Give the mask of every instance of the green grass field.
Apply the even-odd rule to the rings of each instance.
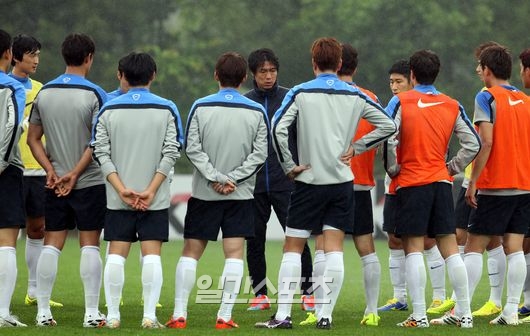
[[[398,328],[394,325],[408,317],[408,312],[392,312],[382,313],[379,327],[366,327],[359,324],[365,308],[362,280],[362,266],[351,241],[345,242],[345,280],[334,314],[334,323],[332,331],[324,331],[309,327],[298,326],[298,322],[305,319],[305,314],[297,305],[293,306],[293,316],[294,326],[292,330],[272,330],[254,329],[255,322],[267,319],[275,311],[275,307],[268,311],[246,312],[247,304],[237,304],[234,309],[233,318],[240,326],[239,330],[219,331],[214,328],[218,304],[195,304],[195,291],[190,298],[187,329],[183,330],[166,329],[162,330],[143,330],[140,326],[142,316],[140,270],[139,265],[139,245],[135,244],[127,261],[126,268],[126,281],[124,289],[124,305],[121,309],[122,323],[121,329],[86,329],[82,327],[84,312],[84,302],[82,286],[79,274],[79,258],[80,254],[77,241],[70,238],[60,258],[59,271],[52,298],[63,303],[65,307],[52,309],[59,326],[52,328],[38,328],[33,325],[37,306],[27,306],[23,304],[27,283],[27,272],[24,260],[24,240],[19,241],[18,258],[18,280],[11,306],[12,312],[20,317],[21,321],[28,324],[28,328],[0,329],[0,335],[32,335],[37,332],[41,335],[71,335],[104,334],[146,335],[156,333],[178,333],[188,335],[205,335],[209,333],[230,333],[246,335],[286,334],[307,336],[307,332],[330,333],[337,335],[402,335],[406,334],[443,335],[473,334],[478,335],[504,335],[510,332],[520,334],[530,330],[527,325],[515,327],[491,326],[487,325],[490,318],[476,318],[474,324],[474,329],[466,330],[448,326],[432,326],[428,329],[414,330]],[[164,281],[160,302],[164,306],[156,311],[159,319],[163,324],[173,312],[175,265],[181,253],[182,241],[173,241],[164,245],[162,258],[164,275]],[[206,274],[213,276],[215,285],[224,265],[221,242],[210,243],[198,265],[197,277]],[[377,241],[377,251],[382,267],[380,305],[392,295],[388,271],[388,250],[384,241]],[[269,278],[276,286],[278,269],[281,259],[282,242],[268,242],[267,249]],[[485,302],[489,294],[486,267],[471,309],[476,309]],[[99,308],[105,313],[103,289]],[[429,304],[431,297],[431,291],[428,287],[426,295]]]

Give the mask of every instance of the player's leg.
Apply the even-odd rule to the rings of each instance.
[[[271,200],[268,193],[256,193],[254,197],[253,205],[254,209],[254,227],[255,233],[254,238],[247,239],[247,245],[246,254],[249,276],[252,282],[252,286],[255,297],[251,302],[248,310],[262,310],[270,308],[269,298],[267,297],[266,274],[267,269],[265,252],[266,242],[267,223],[270,217],[271,211]],[[279,214],[276,215],[281,219]]]
[[[22,170],[14,166],[10,165],[0,174],[0,280],[0,327],[25,327],[26,325],[13,316],[10,312],[12,296],[14,292],[17,276],[16,243],[20,227],[24,225],[24,214]]]

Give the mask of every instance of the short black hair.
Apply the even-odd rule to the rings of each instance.
[[[231,87],[235,88],[240,86],[246,75],[247,63],[245,59],[238,53],[234,52],[228,52],[221,55],[218,59],[215,66],[215,70],[216,74],[221,86],[226,87]]]
[[[412,55],[409,60],[410,70],[413,72],[417,82],[420,84],[429,85],[434,83],[439,72],[440,68],[440,61],[437,55],[433,51],[429,50],[419,50]]]
[[[248,59],[248,65],[251,72],[255,75],[259,67],[263,66],[264,62],[269,62],[273,64],[279,72],[280,65],[278,58],[272,50],[267,48],[262,48],[254,51],[249,54]]]
[[[14,61],[22,61],[24,54],[29,53],[33,53],[41,49],[41,43],[35,38],[31,36],[23,34],[21,34],[14,37],[12,46],[13,50],[13,58],[11,64],[13,66],[17,63]]]
[[[482,43],[474,49],[474,55],[477,60],[479,60],[481,52],[485,49],[492,46],[501,46],[500,44],[494,41],[489,41]]]
[[[503,80],[508,80],[511,76],[512,68],[512,64],[511,55],[508,49],[502,46],[491,46],[484,49],[481,53],[479,59],[480,64],[482,68],[488,67],[492,72],[496,78]]]
[[[528,49],[523,50],[519,56],[519,58],[523,66],[523,70],[525,68],[530,68],[530,48],[526,48]]]
[[[388,75],[395,74],[400,74],[404,76],[408,79],[410,80],[410,68],[409,61],[404,59],[398,61],[393,64],[392,65],[388,71]]]
[[[10,34],[5,31],[1,29],[0,30],[0,55],[2,55],[5,51],[9,50],[12,46],[12,39]]]
[[[356,49],[352,45],[347,43],[341,44],[342,48],[342,63],[341,67],[338,72],[338,76],[352,76],[354,73],[358,65],[358,53]]]
[[[62,44],[61,51],[64,60],[67,66],[78,66],[82,65],[86,57],[90,55],[95,53],[95,43],[91,37],[83,33],[70,33],[65,39]]]
[[[157,70],[156,63],[152,56],[146,53],[140,52],[131,52],[131,53],[119,60],[118,69],[122,69],[122,73],[130,86],[145,86],[150,82]]]

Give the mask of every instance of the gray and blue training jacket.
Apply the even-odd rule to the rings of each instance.
[[[0,70],[0,174],[11,164],[21,169],[24,169],[20,155],[18,144],[22,130],[22,123],[26,97],[25,88],[20,82]]]
[[[300,165],[310,165],[311,169],[306,170],[296,177],[296,181],[317,185],[342,183],[352,181],[354,177],[349,165],[344,164],[340,159],[352,144],[356,155],[376,146],[396,132],[396,125],[380,106],[356,88],[341,80],[334,74],[325,73],[319,75],[314,79],[296,86],[290,90],[284,99],[282,105],[275,114],[272,121],[272,132],[273,144],[278,154],[280,163],[285,173],[290,172],[296,165],[288,145],[289,129],[291,124],[296,122],[298,159]],[[377,128],[353,143],[352,143],[360,118],[365,119]]]
[[[253,199],[256,172],[260,169],[267,156],[267,145],[268,125],[267,116],[262,106],[240,94],[236,89],[224,88],[217,93],[200,99],[194,102],[187,120],[185,146],[186,154],[194,166],[192,185],[192,196],[199,199],[208,201]],[[222,195],[215,192],[211,185],[212,182],[226,183],[229,179],[238,185],[234,192],[228,195]]]
[[[29,120],[31,124],[42,125],[46,139],[46,151],[50,161],[57,175],[62,176],[71,171],[78,163],[90,143],[94,123],[97,115],[107,98],[107,93],[98,86],[81,76],[70,74],[63,74],[44,85],[35,99]],[[104,184],[100,169],[96,162],[92,161],[78,178],[74,189],[81,189],[97,185]]]
[[[140,192],[144,191],[148,186],[157,172],[167,176],[180,155],[183,139],[181,119],[176,105],[171,101],[152,94],[147,88],[132,88],[126,93],[110,101],[102,107],[95,125],[91,145],[94,151],[93,155],[100,166],[105,179],[111,173],[116,172],[125,186],[130,189]],[[169,179],[165,179],[157,192],[148,210],[159,210],[168,208],[170,200]],[[106,180],[107,208],[114,210],[133,210],[123,202],[115,189]]]

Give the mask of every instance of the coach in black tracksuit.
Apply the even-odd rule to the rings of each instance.
[[[284,231],[285,230],[287,211],[291,193],[294,189],[294,183],[287,178],[280,165],[277,156],[269,139],[268,157],[262,169],[258,172],[254,194],[255,204],[255,238],[247,240],[247,259],[249,274],[252,279],[252,284],[255,295],[267,295],[267,288],[265,284],[266,271],[265,248],[267,224],[271,214],[271,207],[273,208]],[[254,76],[254,89],[245,94],[245,96],[261,104],[265,109],[270,121],[276,111],[280,106],[288,89],[278,85],[277,78],[279,67],[278,59],[271,49],[258,49],[250,54],[248,60],[250,70]],[[309,280],[312,275],[312,268],[311,251],[306,243],[302,256],[302,278],[301,288],[304,294],[308,294],[307,290],[312,286]],[[258,310],[265,308],[259,305],[251,305],[250,310]],[[296,148],[295,138],[290,138],[290,148]],[[304,305],[307,310],[311,306]]]

